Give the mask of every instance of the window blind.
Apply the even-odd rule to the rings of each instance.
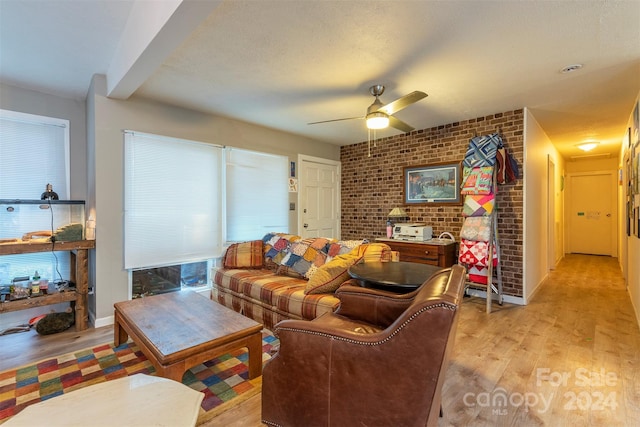
[[[145,268],[198,261],[220,256],[222,252],[223,233],[222,226],[222,196],[220,190],[223,186],[222,147],[214,145],[136,132],[126,131],[124,136],[125,146],[124,258],[125,269]]]
[[[0,199],[40,199],[41,194],[45,191],[47,184],[52,184],[54,191],[58,194],[60,199],[69,199],[69,120],[52,118],[4,110],[0,110]]]
[[[288,232],[288,157],[226,147],[226,204],[227,242],[261,239],[265,234],[272,231],[281,232]]]

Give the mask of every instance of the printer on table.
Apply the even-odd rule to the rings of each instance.
[[[396,223],[393,228],[392,238],[396,240],[415,241],[423,242],[432,239],[432,226],[426,226],[421,223]]]

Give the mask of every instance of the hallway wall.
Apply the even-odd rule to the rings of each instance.
[[[531,110],[525,108],[524,122],[525,144],[524,161],[527,172],[524,178],[523,192],[526,196],[524,200],[524,255],[523,275],[526,283],[524,298],[526,304],[546,278],[549,272],[548,253],[548,248],[554,245],[556,253],[561,253],[564,245],[558,244],[559,238],[549,243],[549,226],[556,228],[556,223],[562,224],[557,232],[562,236],[564,232],[563,221],[563,204],[561,194],[561,178],[565,165],[564,160],[535,118]],[[547,213],[549,208],[548,181],[548,162],[550,158],[555,165],[555,206],[553,223],[549,224],[549,217]]]
[[[636,235],[626,236],[626,221],[621,228],[621,240],[622,252],[626,253],[626,257],[620,261],[623,270],[623,274],[626,279],[628,291],[632,302],[638,323],[640,325],[640,238],[637,231]],[[640,129],[634,129],[638,124],[638,119],[634,122],[633,111],[631,111],[628,123],[628,128],[631,129],[631,145],[640,140]],[[623,177],[622,196],[619,201],[619,208],[622,212],[626,212],[627,191],[626,180],[626,170]],[[626,169],[623,161],[625,157],[630,154],[628,141],[623,141],[619,167]],[[639,92],[635,103],[636,108],[640,109],[640,92]],[[640,198],[640,195],[635,196]],[[636,227],[640,226],[638,223]]]

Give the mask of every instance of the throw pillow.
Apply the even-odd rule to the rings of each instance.
[[[335,292],[340,286],[344,282],[349,279],[348,268],[362,259],[362,255],[354,251],[334,257],[331,261],[317,268],[315,272],[308,281],[304,291],[305,294],[318,294]]]
[[[391,248],[387,245],[383,243],[371,243],[367,244],[362,244],[352,251],[359,254],[363,257],[363,262],[373,262],[390,261],[391,257]]]
[[[264,264],[263,261],[263,240],[256,240],[252,241],[232,244],[227,250],[225,256],[223,264],[225,268],[262,268]]]

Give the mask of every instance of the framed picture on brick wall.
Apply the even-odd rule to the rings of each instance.
[[[427,165],[404,167],[404,183],[403,188],[405,204],[456,205],[461,205],[462,201],[460,192],[461,176],[461,162],[452,162],[450,163],[439,163]]]

